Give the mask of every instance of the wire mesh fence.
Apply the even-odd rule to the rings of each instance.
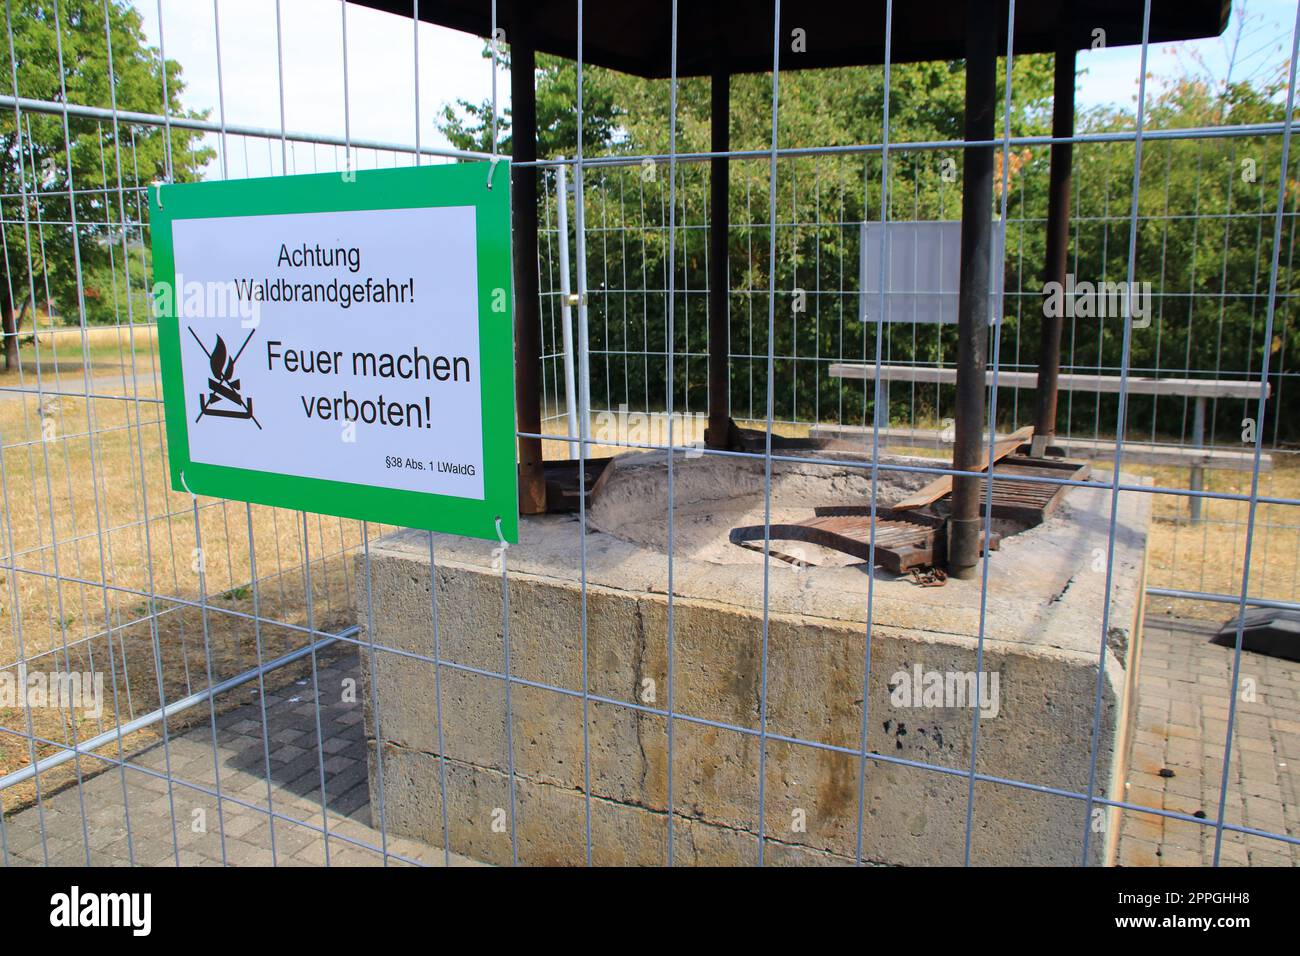
[[[8,93],[0,98],[6,369],[0,380],[6,626],[0,642],[0,856],[6,863],[245,863],[1112,862],[1295,863],[1300,845],[1296,790],[1300,716],[1296,666],[1243,649],[1243,615],[1254,605],[1300,611],[1300,467],[1294,447],[1293,286],[1298,181],[1291,146],[1297,34],[1292,34],[1284,82],[1227,113],[1204,89],[1143,90],[1133,114],[1089,116],[1075,134],[1069,256],[1056,442],[1091,475],[1020,479],[1071,495],[1067,518],[1036,552],[986,517],[984,536],[1004,535],[977,578],[915,597],[908,576],[875,569],[885,507],[952,469],[957,325],[886,314],[880,276],[916,229],[961,218],[963,142],[890,137],[890,57],[871,75],[886,91],[879,139],[838,146],[782,121],[789,18],[765,7],[774,46],[771,74],[746,78],[765,93],[771,134],[760,148],[729,151],[728,410],[757,443],[724,451],[705,446],[710,378],[710,151],[679,148],[678,94],[703,80],[677,78],[678,4],[670,1],[672,77],[655,85],[667,120],[665,151],[583,151],[583,46],[579,31],[574,143],[513,173],[538,182],[542,434],[545,457],[590,463],[615,456],[630,485],[578,499],[573,517],[541,517],[518,549],[478,548],[442,536],[175,492],[167,477],[146,197],[155,182],[496,159],[500,105],[493,99],[491,152],[422,144],[418,89],[409,144],[285,129],[264,130],[183,112],[159,69],[160,111],[124,107],[128,68],[112,69],[125,6],[66,0],[36,5],[56,65],[54,87],[34,62],[28,4],[6,3]],[[1052,137],[1012,100],[1021,58],[1002,48],[994,191],[1002,304],[991,325],[988,444],[1033,422]],[[824,480],[869,506],[865,568],[811,547],[781,556],[778,531],[826,495]],[[68,60],[94,46],[108,59],[99,83],[67,86]],[[972,699],[920,704],[931,674],[972,681]],[[1064,586],[1040,587],[1034,567],[1077,542]],[[1214,657],[1204,624],[1234,617],[1236,642]],[[743,550],[724,534],[749,522],[763,547]],[[345,96],[348,4],[321,4],[342,26]],[[775,438],[837,441],[820,453]],[[980,472],[991,514],[998,474]],[[212,5],[220,72],[222,6]],[[1015,37],[1017,3],[999,7]],[[744,604],[733,620],[714,605]]]
[[[1238,154],[1267,152],[1261,142],[1176,138],[1150,145],[1145,161],[1158,175],[1147,180],[1138,217],[1145,291],[1141,352],[1136,339],[1129,375],[1196,382],[1249,381],[1261,368],[1273,211],[1261,205],[1278,191],[1278,165],[1244,185]],[[789,319],[774,345],[774,421],[792,434],[870,432],[874,398],[867,381],[837,374],[836,365],[876,363],[874,336],[860,314],[863,217],[878,209],[879,161],[836,157],[790,160],[779,205],[776,308]],[[592,416],[664,412],[665,400],[666,184],[637,167],[601,172],[587,181]],[[1241,494],[1252,463],[1248,450],[1253,387],[1233,397],[1135,393],[1128,398],[1126,467],[1165,486]],[[999,393],[1000,429],[1010,433],[1032,421],[1046,208],[1047,148],[1023,152],[1008,204],[1002,370],[1029,375]],[[910,371],[954,367],[957,335],[953,325],[902,320],[885,324],[879,362],[898,369],[882,388],[887,442],[941,457],[954,411],[954,386]],[[1152,586],[1230,595],[1240,579],[1245,510],[1227,500],[1204,506],[1185,497],[1161,497]],[[680,208],[676,277],[675,408],[688,417],[705,412],[707,391],[707,210]],[[731,262],[732,410],[738,420],[765,421],[767,265],[750,257]],[[1129,216],[1106,192],[1119,186],[1108,176],[1097,196],[1074,195],[1072,275],[1097,277],[1091,284],[1123,283]],[[1291,372],[1287,366],[1290,242],[1293,208],[1285,212],[1269,380],[1270,428],[1262,494],[1284,499],[1293,454],[1283,424]],[[908,172],[888,193],[902,208],[884,215],[888,223],[943,222],[960,202],[942,171],[953,158],[938,150],[910,155],[900,147],[889,163]],[[1061,437],[1073,453],[1102,460],[1113,455],[1117,396],[1084,385],[1064,394]],[[1121,346],[1113,315],[1077,315],[1070,311],[1061,368],[1066,375],[1119,376]],[[547,421],[565,425],[567,401],[557,252],[544,246]],[[766,194],[765,170],[739,165],[731,231],[733,246],[762,255],[768,226],[752,199]],[[1254,597],[1291,602],[1292,541],[1276,538],[1256,552]],[[1199,182],[1175,196],[1174,168],[1193,168],[1212,149],[1218,183]],[[1076,164],[1132,168],[1132,145],[1095,147],[1122,159],[1096,160],[1085,147],[1076,150]],[[678,195],[704,197],[707,169],[682,167]],[[1281,502],[1262,522],[1285,536],[1295,531]],[[1180,603],[1179,612],[1224,616],[1211,602]],[[797,217],[801,187],[808,192],[806,218]],[[1171,244],[1190,253],[1171,261],[1164,253]],[[1212,448],[1203,467],[1191,448]],[[555,203],[555,184],[547,179],[548,205]],[[930,184],[923,209],[921,182]]]

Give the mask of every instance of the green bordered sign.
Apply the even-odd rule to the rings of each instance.
[[[171,481],[176,490],[489,539],[517,540],[517,513],[508,176],[496,175],[491,187],[484,163],[161,186],[150,190],[155,288]]]

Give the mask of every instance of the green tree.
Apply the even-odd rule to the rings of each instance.
[[[771,75],[747,74],[731,78],[730,146],[761,153],[731,162],[731,404],[738,417],[765,413],[768,286],[775,283],[775,414],[779,420],[870,420],[871,391],[858,382],[830,378],[825,357],[874,362],[876,327],[860,321],[857,282],[861,221],[881,217],[881,153],[782,158],[777,166],[777,258],[768,260]],[[1273,224],[1280,174],[1281,136],[1222,136],[1143,142],[1135,281],[1152,283],[1152,324],[1130,337],[1131,374],[1241,378],[1257,374],[1269,354],[1272,392],[1269,419],[1284,439],[1300,434],[1299,392],[1279,373],[1295,364],[1291,311],[1295,210],[1300,194],[1293,152],[1273,338],[1263,341]],[[706,398],[707,287],[709,163],[677,162],[675,258],[669,265],[668,170],[605,166],[588,169],[585,180],[587,239],[592,393],[596,399],[647,396],[651,407],[665,404],[666,351],[674,352],[674,407],[704,408]],[[899,143],[961,140],[963,133],[964,63],[894,64],[890,77],[889,220],[956,220],[961,204],[961,152],[902,148]],[[1033,369],[1040,331],[1050,149],[1037,146],[1009,151],[1001,361]],[[1117,281],[1126,279],[1135,152],[1132,140],[1076,144],[1069,269],[1080,281]],[[880,66],[782,72],[778,134],[781,147],[880,144],[883,138],[884,74]],[[1194,62],[1173,75],[1149,78],[1146,130],[1280,122],[1284,117],[1285,61],[1262,64],[1245,78],[1209,75]],[[585,154],[661,155],[668,152],[670,83],[584,68]],[[539,57],[537,95],[541,156],[572,155],[575,136],[575,65]],[[1032,54],[1016,57],[1010,133],[1032,137],[1050,132],[1053,58]],[[1081,317],[1066,320],[1062,360],[1081,370],[1115,374],[1122,360],[1123,322]],[[901,323],[882,330],[883,362],[951,364],[957,343],[955,327]],[[688,76],[677,81],[677,152],[706,152],[710,145],[710,79]],[[1129,396],[1129,437],[1179,438],[1191,420],[1182,398]],[[1058,428],[1086,434],[1114,431],[1118,395],[1077,392],[1061,400]],[[895,418],[951,416],[952,389],[891,388]],[[482,148],[489,109],[462,103],[445,111],[443,130],[458,147]],[[1136,104],[1081,112],[1075,123],[1079,134],[1133,132]],[[1219,439],[1240,430],[1242,417],[1254,415],[1253,402],[1219,400],[1208,427]],[[1000,425],[1024,424],[1029,393],[1006,389],[998,397]],[[1003,153],[998,149],[992,215],[1001,214]],[[667,341],[668,276],[675,275],[673,342]],[[805,310],[792,308],[795,288],[808,292]],[[1005,62],[998,68],[998,107],[1004,102]]]
[[[575,62],[548,54],[536,56],[536,95],[538,155],[543,158],[571,155],[575,151],[577,134],[577,71]],[[584,151],[596,154],[606,152],[617,141],[626,111],[618,105],[623,80],[632,79],[598,67],[585,66],[584,71],[584,114],[583,121]],[[455,148],[474,151],[490,152],[492,147],[492,103],[490,99],[477,103],[461,99],[452,104],[444,104],[437,122],[438,128]],[[498,109],[497,128],[499,152],[511,154],[511,109]],[[500,65],[509,71],[510,61],[508,49],[498,53]],[[491,59],[490,47],[484,47],[483,57]]]
[[[666,165],[606,167],[586,172],[586,222],[624,226],[620,242],[588,242],[592,353],[606,353],[591,368],[593,396],[625,389],[663,404],[666,363],[661,359],[624,358],[617,353],[667,349],[666,301],[657,292],[629,297],[603,293],[602,284],[620,285],[621,276],[661,289],[667,287],[669,246]],[[779,229],[777,260],[769,264],[767,236],[768,157],[760,156],[731,162],[731,229],[732,352],[761,356],[767,351],[765,321],[750,339],[751,289],[766,292],[773,268],[778,295],[775,352],[779,356],[826,356],[851,347],[850,359],[867,337],[858,318],[856,293],[814,295],[809,311],[794,319],[789,295],[795,287],[826,290],[842,284],[831,268],[858,261],[859,229],[838,225]],[[836,146],[882,142],[886,83],[882,66],[782,72],[778,139],[781,146]],[[584,72],[584,154],[662,155],[669,151],[671,84],[586,65]],[[778,223],[806,223],[818,214],[842,224],[879,216],[881,179],[878,153],[864,156],[782,158],[778,171]],[[679,356],[707,352],[706,273],[709,163],[679,162],[677,168],[674,351]],[[961,139],[965,64],[954,61],[893,65],[890,76],[890,141],[895,142]],[[939,163],[959,156],[920,151],[890,153],[890,195],[895,218],[956,218],[961,187],[944,183]],[[536,80],[540,156],[573,155],[576,138],[576,64],[539,55]],[[731,78],[730,144],[734,151],[771,148],[771,75],[739,74]],[[1012,134],[1043,134],[1049,131],[1053,60],[1044,55],[1015,58]],[[856,388],[862,402],[860,384],[812,381],[826,374],[826,363],[796,359],[776,361],[778,399],[799,405],[777,409],[778,417],[821,418],[820,399]],[[676,146],[678,153],[708,152],[711,138],[710,78],[684,77],[677,83]],[[457,148],[484,149],[489,142],[490,103],[445,106],[439,128]],[[677,407],[701,408],[707,384],[704,362],[684,357],[673,364]],[[736,358],[731,365],[734,410],[747,411],[751,395],[765,393],[765,360]],[[1013,190],[1024,180],[1045,197],[1045,178],[1016,176],[1030,157],[1016,155],[1012,164]],[[956,333],[945,328],[940,339],[926,338],[920,345],[936,355]],[[998,71],[998,103],[1003,102],[1004,65]],[[817,322],[818,309],[834,316],[834,322]]]
[[[124,201],[127,223],[138,221],[143,199],[135,189],[166,175],[170,153],[174,181],[195,180],[213,152],[198,145],[199,133],[173,127],[169,144],[163,127],[120,124],[115,132],[113,122],[69,116],[66,138],[63,115],[24,111],[20,131],[15,111],[0,113],[0,188],[4,225],[5,273],[0,298],[6,369],[16,364],[19,331],[29,311],[49,293],[50,305],[74,322],[80,315],[73,241],[79,249],[83,281],[106,270],[114,259],[121,264],[124,246],[140,242],[134,226],[123,224],[119,203]],[[167,110],[171,115],[202,116],[184,111],[179,100],[184,87],[179,63],[163,58],[145,39],[139,13],[123,0],[59,0],[58,25],[52,0],[9,0],[6,7],[17,65],[17,92],[20,97],[50,102],[65,101],[71,104],[109,108],[115,90],[117,110],[157,114],[164,113],[163,70],[167,79]],[[8,42],[0,43],[0,69],[4,91],[13,93],[13,71]],[[27,193],[30,228],[25,227],[20,194]],[[112,39],[111,81],[105,22]],[[69,202],[69,164],[76,198]],[[60,78],[58,49],[61,42],[63,70]]]

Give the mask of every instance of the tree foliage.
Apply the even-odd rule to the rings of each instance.
[[[2,199],[5,278],[0,294],[4,323],[6,368],[15,360],[21,320],[40,303],[73,321],[80,321],[77,256],[89,319],[116,317],[115,311],[95,307],[116,297],[111,282],[127,251],[135,262],[140,256],[142,187],[169,174],[176,182],[194,179],[211,156],[194,131],[172,128],[169,143],[165,128],[68,116],[66,135],[63,115],[24,110],[19,130],[16,111],[0,112],[0,193]],[[111,108],[115,92],[117,110],[156,114],[164,113],[163,70],[167,78],[167,111],[172,115],[200,116],[182,111],[180,100],[184,85],[179,63],[167,61],[146,41],[138,12],[124,0],[59,0],[57,29],[54,5],[46,0],[9,0],[17,92],[21,98]],[[0,67],[6,92],[13,93],[15,75],[8,43],[0,44]],[[112,37],[111,73],[106,35]],[[27,197],[26,217],[21,203],[24,191]]]
[[[776,258],[769,257],[768,156],[732,160],[729,246],[732,414],[765,416],[768,288],[774,284],[775,417],[796,420],[871,421],[871,397],[860,384],[829,377],[830,360],[875,361],[877,328],[859,320],[858,269],[862,220],[880,218],[883,201],[889,221],[956,219],[960,216],[961,151],[895,147],[863,154],[781,158],[777,171]],[[1281,136],[1145,139],[1137,195],[1136,281],[1152,283],[1152,326],[1134,330],[1128,367],[1133,375],[1236,378],[1258,375],[1266,351],[1270,356],[1274,399],[1269,414],[1284,438],[1296,430],[1295,402],[1278,373],[1285,365],[1288,339],[1291,229],[1284,231],[1275,335],[1263,341],[1281,148]],[[675,407],[700,410],[706,403],[707,284],[708,163],[678,162],[672,342],[668,340],[667,289],[669,248],[666,167],[589,168],[585,180],[588,235],[593,402],[664,404],[665,351],[673,350]],[[999,357],[1004,367],[1035,368],[1041,319],[1049,150],[1046,146],[1007,150],[1005,290]],[[1091,281],[1127,279],[1135,152],[1132,140],[1075,145],[1070,272]],[[778,142],[783,147],[881,144],[884,138],[885,84],[881,68],[862,67],[781,73]],[[584,68],[584,154],[641,155],[668,153],[670,84]],[[1281,74],[1216,84],[1190,70],[1184,76],[1149,83],[1145,130],[1279,122],[1284,114]],[[961,139],[965,66],[959,61],[893,65],[889,85],[889,143],[934,143]],[[571,155],[574,144],[575,64],[539,57],[538,90],[539,156]],[[998,111],[997,135],[1044,135],[1050,131],[1052,58],[1022,55],[1016,58],[1010,121]],[[1124,323],[1087,317],[1066,319],[1063,362],[1079,371],[1119,374]],[[732,150],[771,149],[771,76],[732,77],[730,133]],[[955,354],[955,328],[896,324],[882,329],[882,362],[951,363]],[[709,79],[683,78],[677,84],[676,147],[679,154],[709,150]],[[1191,420],[1185,400],[1133,396],[1127,422],[1130,436],[1184,437]],[[1117,397],[1080,392],[1062,397],[1059,429],[1114,432]],[[951,390],[894,385],[890,397],[894,419],[951,415]],[[481,148],[490,103],[447,107],[443,130],[454,145]],[[1134,130],[1133,108],[1083,111],[1075,121],[1081,135]],[[1218,401],[1211,424],[1221,438],[1236,432],[1253,402]],[[1028,393],[1005,390],[998,396],[999,418],[1024,424],[1033,402]],[[1003,214],[1003,152],[998,150],[992,216]],[[1287,180],[1289,214],[1300,197],[1293,176]],[[999,65],[998,103],[1003,103],[1005,63]]]

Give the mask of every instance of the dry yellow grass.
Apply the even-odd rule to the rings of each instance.
[[[84,392],[85,374],[80,360],[65,362],[63,345],[42,355],[42,395],[0,391],[0,439],[3,443],[4,526],[0,528],[0,545],[18,571],[0,570],[0,670],[24,659],[32,671],[93,669],[106,675],[109,710],[100,721],[77,715],[76,723],[53,708],[31,710],[32,732],[41,739],[67,744],[113,728],[115,711],[125,719],[159,706],[158,669],[168,701],[207,685],[208,664],[216,681],[254,665],[260,636],[266,660],[304,645],[307,609],[303,553],[310,553],[315,628],[332,632],[355,621],[349,553],[361,541],[360,523],[253,506],[200,498],[196,517],[193,498],[169,489],[150,334],[136,329],[134,372],[126,329],[91,329],[92,393],[116,398],[53,396],[50,391]],[[31,762],[28,740],[0,730],[0,774]],[[0,386],[35,390],[37,379],[25,347],[23,371],[0,376]],[[27,733],[27,710],[0,706],[0,726]],[[29,784],[3,793],[6,812],[26,804],[35,793]],[[47,790],[74,779],[71,763],[42,780]],[[200,588],[198,541],[202,540],[205,588]],[[36,747],[38,758],[58,749],[50,744]],[[195,708],[189,719],[205,719],[206,708]],[[257,635],[252,618],[255,610],[264,621]],[[277,682],[297,676],[288,671],[274,675]],[[74,329],[68,341],[81,342]]]
[[[44,390],[84,391],[85,355],[89,355],[91,372],[98,385],[91,390],[131,395],[130,390],[123,392],[121,386],[124,374],[132,371],[146,378],[156,373],[156,331],[151,325],[90,327],[83,333],[80,328],[54,324],[42,319],[36,335],[29,329],[21,341],[18,365],[0,372],[0,387],[10,388],[19,387],[36,388],[39,383]],[[115,376],[118,381],[118,389],[112,389]]]
[[[1202,521],[1190,521],[1188,499],[1174,495],[1155,495],[1149,551],[1148,586],[1235,595],[1241,593],[1250,505],[1247,501],[1204,500]],[[1259,504],[1256,511],[1251,555],[1249,593],[1250,597],[1293,601],[1300,597],[1300,509],[1293,504]],[[1294,454],[1274,453],[1274,470],[1260,475],[1259,495],[1300,500],[1300,462]],[[1152,597],[1147,612],[1225,620],[1236,614],[1236,606]],[[1207,473],[1206,490],[1249,495],[1252,476],[1246,472],[1212,471]],[[1133,472],[1150,476],[1157,487],[1187,488],[1187,470],[1168,467],[1132,468]]]

